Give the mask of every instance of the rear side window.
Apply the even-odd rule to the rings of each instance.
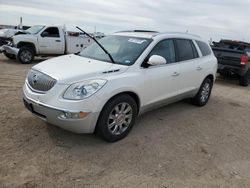
[[[150,58],[153,55],[158,55],[164,57],[167,61],[167,63],[172,63],[176,62],[175,58],[175,54],[174,41],[172,40],[164,40],[160,42],[153,48],[153,49],[149,56]]]
[[[180,61],[184,61],[194,59],[198,57],[198,54],[196,49],[192,41],[191,40],[183,39],[176,39],[176,47],[178,54],[178,60]]]
[[[200,41],[196,41],[196,42],[200,49],[203,56],[206,56],[211,54],[212,53],[209,47],[206,43]]]

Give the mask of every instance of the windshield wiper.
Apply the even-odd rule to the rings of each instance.
[[[87,35],[87,36],[95,41],[98,45],[109,57],[112,63],[115,64],[115,62],[113,58],[109,52],[99,43],[96,39],[83,30],[77,26],[75,27],[84,33],[83,34]]]

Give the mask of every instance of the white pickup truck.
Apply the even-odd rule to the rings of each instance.
[[[25,30],[23,34],[14,35],[10,40],[8,45],[4,45],[0,47],[0,52],[3,52],[8,58],[13,59],[18,59],[21,63],[26,64],[31,63],[35,56],[53,56],[67,54],[78,53],[94,41],[90,38],[77,32],[66,32],[63,27],[57,26],[45,26],[37,25]]]

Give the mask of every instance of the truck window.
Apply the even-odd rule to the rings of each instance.
[[[57,27],[50,27],[46,29],[43,31],[43,33],[46,32],[49,34],[45,37],[55,37],[59,38],[60,36],[59,35],[59,31]]]
[[[160,42],[154,47],[154,48],[150,54],[149,57],[151,57],[153,55],[158,55],[164,57],[167,61],[167,63],[172,63],[176,62],[175,57],[175,53],[174,44],[173,40],[165,40]]]
[[[206,56],[211,54],[212,53],[209,47],[206,43],[200,41],[196,41],[196,42],[200,49],[203,56]]]
[[[176,39],[176,46],[178,54],[178,60],[180,61],[184,61],[197,58],[198,57],[198,53],[192,41],[187,39]]]

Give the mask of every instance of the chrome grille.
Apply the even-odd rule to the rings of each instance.
[[[43,93],[50,90],[55,85],[56,81],[55,79],[47,75],[35,70],[30,70],[28,74],[28,79],[27,77],[29,87],[34,91],[37,92],[41,92]]]

